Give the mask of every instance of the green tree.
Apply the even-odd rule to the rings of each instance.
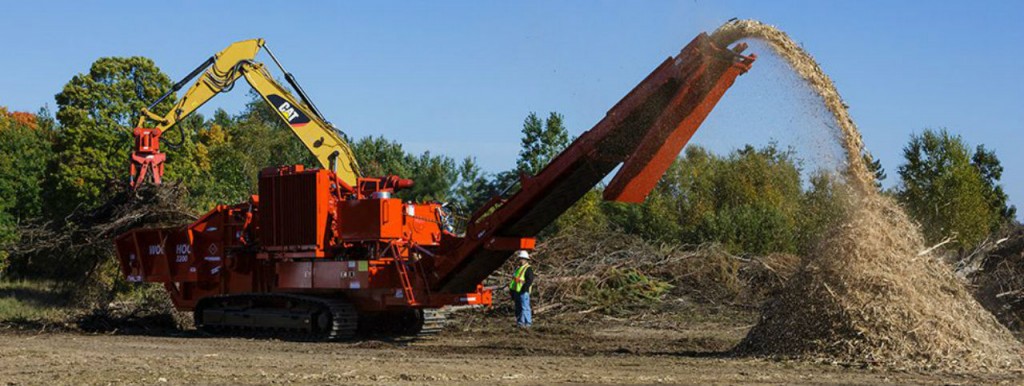
[[[235,126],[237,130],[233,135],[237,138],[246,140],[246,149],[250,146],[260,146],[259,141],[263,144],[262,148],[269,150],[265,161],[259,169],[272,166],[300,164],[310,167],[318,167],[318,161],[295,135],[290,126],[285,123],[271,105],[269,105],[256,91],[250,91],[250,101],[239,119],[239,125]]]
[[[937,131],[928,129],[919,135],[912,135],[908,144],[903,150],[905,162],[897,169],[902,180],[896,195],[908,210],[909,214],[921,223],[926,238],[932,243],[954,235],[958,247],[969,247],[979,242],[1005,223],[1016,209],[1005,205],[1006,196],[997,184],[1002,171],[995,154],[980,147],[977,152],[972,152],[960,136],[951,134],[944,129]]]
[[[111,181],[123,181],[127,179],[127,158],[133,147],[131,130],[137,122],[140,110],[170,88],[171,83],[168,77],[160,71],[150,59],[141,57],[110,57],[99,59],[93,63],[88,73],[75,75],[56,96],[58,110],[56,116],[61,128],[54,147],[55,157],[51,169],[49,207],[55,209],[58,216],[65,214],[79,206],[87,208],[98,204]],[[164,145],[168,158],[165,175],[171,180],[180,175],[194,176],[193,163],[179,159],[179,152]],[[170,108],[175,98],[171,97],[154,108],[155,112],[163,112]],[[165,138],[164,144],[171,139]]]
[[[489,185],[488,175],[484,173],[476,161],[475,157],[466,157],[458,167],[458,180],[453,187],[453,199],[460,211],[467,215],[474,211],[491,197],[491,193]]]
[[[457,164],[455,160],[443,155],[432,155],[429,151],[416,156],[405,151],[400,143],[380,137],[365,137],[354,143],[352,147],[364,175],[371,177],[384,177],[392,175],[412,179],[415,184],[411,189],[396,193],[403,199],[414,201],[434,201],[445,202],[454,201],[458,204],[471,198],[478,198],[482,193],[484,185],[484,177],[471,158],[464,159],[462,164]]]
[[[536,175],[556,156],[569,145],[568,132],[563,123],[565,117],[555,112],[551,112],[543,124],[536,114],[532,112],[525,118],[522,129],[523,137],[521,141],[522,145],[517,162],[517,170],[521,173],[525,173],[529,175]]]
[[[978,145],[972,157],[972,164],[977,168],[983,179],[984,183],[984,191],[989,203],[990,207],[996,210],[999,215],[998,223],[1008,223],[1014,221],[1016,214],[1016,209],[1013,205],[1008,205],[1008,197],[999,183],[1002,175],[1003,169],[999,160],[994,151],[987,150],[984,145]]]
[[[665,173],[651,196],[662,196],[661,202],[671,203],[656,215],[660,217],[673,219],[673,224],[662,227],[650,227],[651,234],[662,234],[687,243],[698,243],[704,241],[697,238],[699,224],[718,210],[719,205],[716,197],[717,183],[721,179],[718,175],[723,169],[722,165],[727,161],[698,146],[690,146],[685,149],[682,157],[676,160]]]
[[[639,206],[608,203],[604,206],[611,222],[626,231],[661,241],[693,244],[718,241],[734,252],[761,253],[798,251],[801,238],[799,223],[803,193],[801,186],[799,165],[790,150],[782,151],[772,144],[761,148],[747,146],[725,157],[715,156],[699,146],[689,146],[683,156],[674,163],[645,202]]]
[[[809,188],[805,192],[800,201],[800,207],[797,224],[798,252],[804,255],[812,252],[812,248],[820,241],[820,237],[825,234],[827,230],[835,226],[840,219],[844,218],[843,214],[848,208],[850,189],[835,175],[824,172],[818,172],[809,177]]]
[[[882,186],[882,182],[888,177],[880,161],[872,156],[870,153],[865,152],[862,154],[862,158],[869,172],[873,175],[875,182],[875,186],[880,189]]]
[[[194,162],[201,176],[189,185],[196,208],[204,211],[216,204],[243,202],[257,192],[259,174],[264,168],[300,164],[310,168],[318,166],[317,161],[296,137],[292,131],[257,93],[249,91],[250,100],[242,112],[234,117],[222,110],[215,111],[211,120],[192,127],[206,127],[197,129]]]
[[[251,153],[240,147],[233,139],[230,133],[236,123],[231,120],[226,121],[215,117],[206,129],[200,130],[197,136],[197,153],[196,158],[197,166],[203,176],[189,187],[192,194],[194,209],[199,212],[205,211],[218,204],[242,202],[251,194],[255,192],[256,177],[252,166]]]
[[[411,173],[408,177],[416,183],[408,192],[403,192],[403,198],[417,202],[429,201],[448,202],[453,196],[453,188],[458,179],[458,172],[455,162],[452,158],[441,155],[433,156],[428,150],[417,157],[411,157],[410,169]]]
[[[721,165],[721,169],[716,175],[714,198],[718,209],[714,215],[704,217],[697,230],[698,239],[720,241],[732,249],[752,253],[795,252],[797,248],[796,222],[799,210],[799,200],[801,196],[800,170],[791,150],[783,151],[772,144],[758,150],[749,145],[735,152]]]
[[[565,117],[555,112],[550,112],[548,118],[543,121],[534,112],[530,112],[524,120],[522,130],[521,146],[515,169],[499,172],[487,179],[487,183],[479,189],[484,200],[496,195],[514,193],[522,175],[532,176],[538,173],[556,156],[567,147],[570,142],[568,132],[563,123]]]
[[[605,209],[601,191],[598,189],[593,189],[588,192],[568,210],[558,218],[550,229],[546,229],[542,235],[546,236],[557,233],[562,230],[567,229],[581,229],[587,232],[594,232],[606,230],[611,226]]]
[[[390,175],[396,175],[406,178],[412,174],[410,168],[412,161],[410,155],[406,153],[400,143],[386,139],[382,136],[366,136],[351,145],[364,176],[373,177],[384,177]]]

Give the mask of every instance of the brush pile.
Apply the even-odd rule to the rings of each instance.
[[[36,273],[56,280],[76,289],[77,295],[87,298],[97,295],[96,302],[102,302],[115,293],[111,288],[121,279],[116,270],[116,260],[114,256],[113,239],[121,233],[140,227],[153,227],[185,224],[194,221],[195,217],[188,208],[186,190],[178,185],[165,184],[160,186],[146,186],[136,191],[120,189],[101,205],[95,208],[76,212],[61,221],[50,221],[23,228],[20,242],[13,251],[14,263],[24,265],[19,271]]]
[[[999,320],[1019,337],[1024,338],[1024,227],[1018,227],[1011,234],[996,245],[989,249],[978,251],[981,256],[979,267],[967,274],[967,278],[975,288],[975,296],[982,305],[996,316]]]
[[[638,310],[655,309],[664,304],[666,299],[684,297],[698,302],[755,307],[780,288],[796,269],[799,260],[797,256],[781,254],[758,257],[735,256],[716,244],[687,247],[652,243],[638,236],[620,232],[569,230],[548,239],[537,247],[539,273],[543,276],[535,292],[540,298],[539,304],[553,306],[563,311],[598,312],[611,315],[629,315]]]

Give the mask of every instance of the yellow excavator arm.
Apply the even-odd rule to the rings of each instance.
[[[240,77],[244,77],[251,87],[268,103],[272,106],[279,116],[317,159],[321,167],[332,170],[342,181],[353,187],[361,176],[357,162],[349,145],[332,125],[326,121],[295,80],[293,76],[285,70],[266,46],[263,39],[253,39],[234,43],[207,60],[155,102],[143,110],[136,131],[136,150],[132,157],[132,184],[136,185],[144,179],[147,166],[153,173],[154,180],[159,184],[159,176],[162,172],[162,154],[158,154],[158,139],[160,135],[188,116],[219,93],[230,90]],[[255,55],[264,48],[285,75],[286,79],[302,99],[297,99],[271,76],[263,64],[255,61]],[[165,115],[161,116],[149,110],[199,74],[203,73]],[[146,159],[154,159],[147,152],[159,155],[160,165],[145,165]],[[152,129],[144,129],[148,119],[156,123]],[[136,166],[143,172],[137,177]]]

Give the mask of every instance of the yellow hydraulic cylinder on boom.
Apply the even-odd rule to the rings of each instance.
[[[148,107],[143,109],[135,131],[136,147],[131,157],[131,184],[134,189],[150,177],[154,183],[159,184],[163,173],[163,162],[167,156],[159,151],[159,137],[219,93],[229,91],[240,77],[244,77],[251,87],[268,103],[273,107],[277,114],[315,157],[322,168],[332,170],[341,181],[353,187],[361,176],[357,162],[352,151],[340,132],[326,120],[299,85],[292,74],[286,71],[262,39],[252,39],[234,43],[208,59]],[[263,64],[254,60],[260,49],[264,49],[285,75],[286,80],[301,99],[297,99],[271,76]],[[174,105],[163,117],[150,110],[201,73],[199,78]],[[155,126],[147,127],[147,121],[155,122]]]

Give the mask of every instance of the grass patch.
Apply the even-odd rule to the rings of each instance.
[[[0,324],[15,325],[42,325],[55,323],[63,321],[67,315],[66,308],[71,302],[70,293],[65,289],[61,289],[51,282],[22,280],[18,281],[0,281]]]

